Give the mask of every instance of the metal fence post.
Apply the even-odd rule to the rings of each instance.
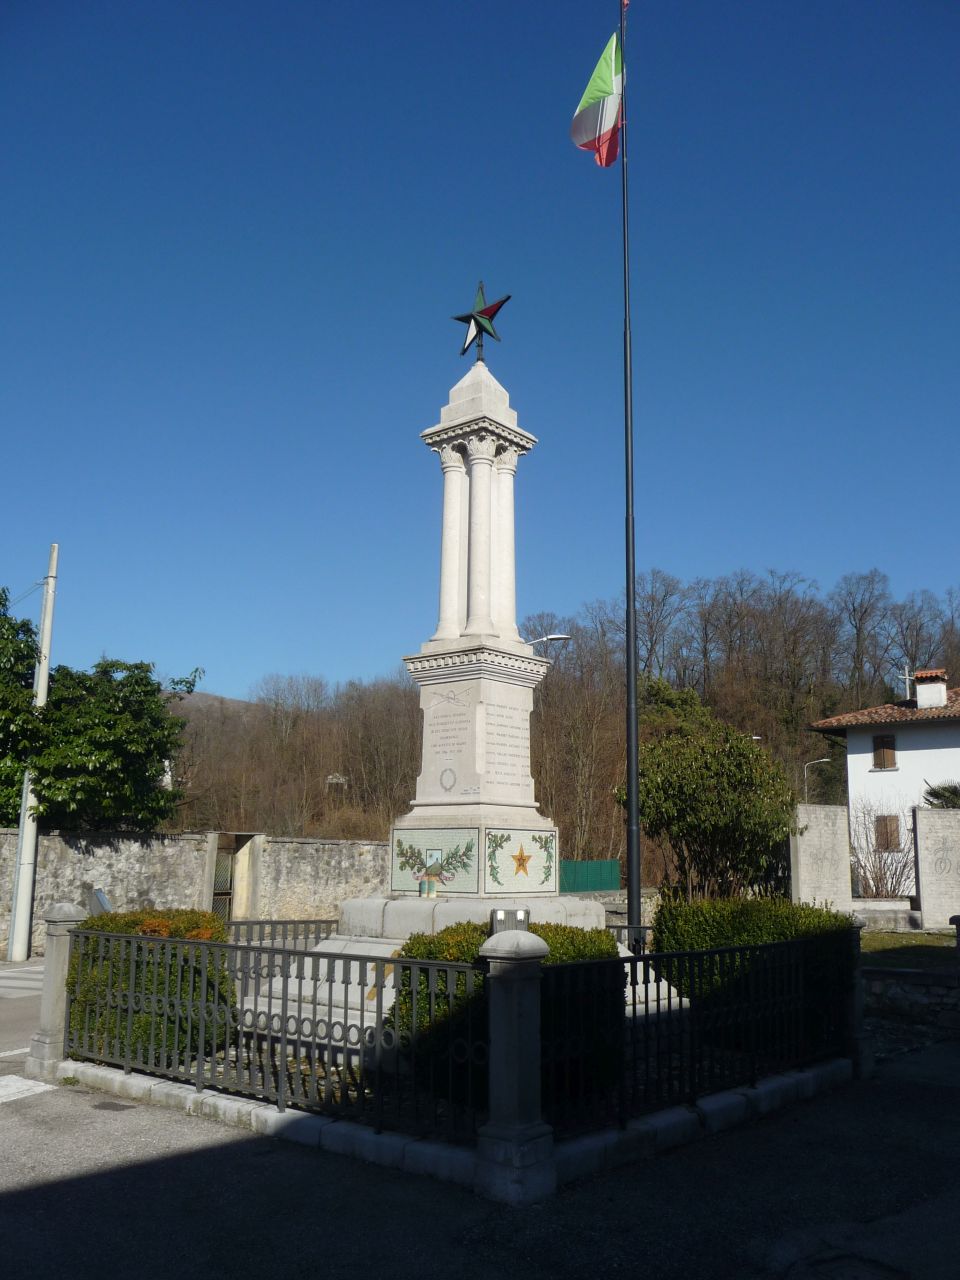
[[[552,1127],[543,1121],[541,1107],[541,1070],[540,993],[541,962],[550,949],[540,937],[525,931],[506,930],[490,937],[479,953],[489,964],[489,1122],[478,1131],[478,1167],[475,1189],[491,1198],[515,1205],[532,1203],[552,1194],[557,1186]]]
[[[847,1054],[853,1063],[854,1077],[866,1078],[872,1075],[874,1070],[874,1057],[872,1043],[864,1028],[864,997],[862,972],[860,966],[861,932],[866,922],[862,917],[854,916],[850,937],[852,970],[846,1000],[846,1028]]]
[[[55,1082],[58,1065],[64,1059],[66,1023],[66,986],[70,949],[70,931],[86,918],[87,913],[78,905],[67,903],[56,903],[50,907],[45,916],[47,926],[39,1027],[32,1039],[24,1071],[31,1078]]]

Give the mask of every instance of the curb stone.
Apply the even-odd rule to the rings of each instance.
[[[188,1084],[124,1072],[117,1068],[69,1060],[58,1063],[54,1079],[72,1078],[89,1088],[201,1117],[265,1137],[297,1143],[417,1175],[424,1175],[475,1189],[479,1159],[476,1150],[389,1132],[379,1134],[357,1122],[295,1111],[280,1112],[271,1104],[195,1088]],[[608,1129],[555,1143],[556,1183],[564,1184],[655,1155],[768,1114],[798,1100],[806,1100],[853,1081],[854,1071],[851,1059],[833,1059],[813,1066],[762,1079],[756,1086],[729,1090],[703,1097],[693,1105],[671,1107],[631,1121],[622,1129]]]

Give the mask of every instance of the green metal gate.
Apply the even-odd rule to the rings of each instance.
[[[618,891],[621,887],[620,878],[620,863],[618,859],[595,860],[576,860],[560,859],[559,890],[563,893]]]

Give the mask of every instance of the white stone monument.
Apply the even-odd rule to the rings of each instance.
[[[397,819],[391,834],[391,896],[347,901],[341,911],[340,933],[401,938],[415,931],[431,932],[461,919],[486,920],[492,907],[527,907],[532,918],[602,928],[605,914],[601,903],[558,895],[559,850],[556,827],[537,807],[530,767],[530,720],[533,692],[551,665],[520,637],[516,621],[514,483],[519,460],[537,444],[537,438],[521,429],[507,394],[480,358],[452,391],[438,423],[420,437],[439,458],[444,481],[438,625],[432,637],[404,662],[420,690],[423,725],[422,764],[410,813]]]

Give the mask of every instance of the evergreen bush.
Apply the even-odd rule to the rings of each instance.
[[[188,1070],[191,1060],[200,1050],[201,1005],[204,1025],[203,1048],[208,1055],[223,1047],[236,1020],[236,1000],[225,949],[215,946],[207,949],[205,981],[202,964],[203,944],[226,943],[226,925],[218,915],[200,910],[147,908],[135,911],[106,913],[87,918],[78,927],[81,933],[130,936],[142,940],[127,944],[117,937],[77,937],[72,952],[67,976],[71,1041],[83,1049],[77,1056],[113,1061],[132,1060],[136,1064],[168,1071]],[[187,943],[178,950],[163,945],[166,939]]]
[[[783,899],[732,898],[689,902],[668,898],[660,903],[653,924],[654,953],[650,961],[656,973],[684,997],[698,1016],[702,1036],[713,1043],[742,1049],[748,1044],[759,1055],[780,1043],[790,1016],[811,1055],[836,1046],[843,996],[853,981],[858,960],[858,935],[851,915],[826,908],[793,903]],[[781,956],[764,944],[799,942],[801,955]],[[709,955],[730,947],[743,950]]]
[[[586,1013],[572,1008],[570,994],[560,983],[545,982],[541,992],[541,1028],[544,1081],[554,1090],[561,1075],[566,1089],[575,1089],[581,1096],[590,1090],[607,1089],[619,1075],[622,1049],[622,1026],[625,1012],[624,991],[626,976],[623,966],[614,966],[597,987],[596,975],[590,993],[596,1005]],[[472,991],[468,993],[466,973],[454,973],[449,987],[445,971],[433,971],[432,984],[426,969],[417,975],[416,1049],[436,1062],[447,1062],[455,1044],[485,1042],[488,1035],[488,996],[483,972],[474,973]],[[589,960],[616,960],[619,953],[615,939],[606,929],[586,929],[559,924],[531,923],[528,930],[543,939],[551,949],[543,965],[561,967]],[[412,934],[399,953],[401,959],[476,964],[481,948],[490,935],[487,925],[461,921],[434,934]],[[394,1007],[390,1020],[404,1049],[414,1042],[414,997],[411,967],[401,968]],[[486,1068],[473,1070],[473,1099],[485,1097],[487,1086]],[[463,1070],[447,1071],[454,1096],[462,1099],[466,1085]],[[555,1061],[561,1045],[564,1059],[561,1070]]]
[[[828,908],[797,904],[781,898],[729,898],[688,902],[674,897],[661,900],[653,922],[653,947],[656,952],[707,950],[727,946],[758,944],[849,931],[853,924],[852,916]]]

